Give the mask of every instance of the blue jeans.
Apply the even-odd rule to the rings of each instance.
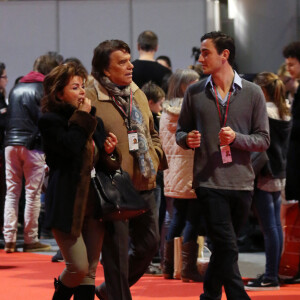
[[[257,215],[264,236],[265,248],[266,260],[266,264],[265,277],[271,280],[277,280],[279,266],[283,243],[283,236],[280,218],[281,196],[281,192],[268,192],[258,189],[257,189],[255,193],[254,201],[253,202],[255,211]]]
[[[196,241],[198,236],[198,225],[200,217],[200,205],[198,199],[184,199],[172,198],[166,197],[167,207],[173,202],[172,219],[168,232],[166,240],[168,241],[180,236],[183,232],[183,243],[191,241]]]

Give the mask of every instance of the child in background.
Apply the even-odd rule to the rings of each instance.
[[[151,111],[153,115],[154,123],[154,127],[157,132],[159,132],[159,125],[160,117],[162,109],[162,105],[165,99],[165,94],[164,90],[157,85],[150,81],[142,86],[142,90],[147,97],[149,106]],[[163,171],[158,170],[156,181],[157,185],[155,189],[155,193],[157,208],[157,214],[159,217],[159,225],[160,231],[164,219],[165,211],[165,203],[163,189],[164,184],[163,181]],[[156,268],[151,264],[148,269],[146,273],[157,274],[161,274],[161,270]],[[161,244],[159,256],[158,262],[161,260],[164,243],[164,239],[161,239]]]
[[[149,106],[154,118],[154,126],[156,131],[159,132],[159,122],[160,114],[162,110],[162,105],[165,99],[165,92],[159,86],[155,84],[150,81],[144,85],[143,84],[142,90],[145,94],[147,97]]]

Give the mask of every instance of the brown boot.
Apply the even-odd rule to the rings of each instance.
[[[191,242],[184,243],[182,246],[182,264],[181,277],[183,282],[195,281],[196,282],[203,282],[203,278],[201,274],[198,271],[197,266],[198,248],[198,244],[194,241],[189,241]]]
[[[173,239],[169,241],[165,241],[164,251],[163,266],[163,275],[165,279],[173,279],[174,265],[174,239]]]

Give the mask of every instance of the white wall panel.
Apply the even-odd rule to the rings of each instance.
[[[133,40],[135,44],[135,48],[133,52],[133,58],[137,58],[138,54],[136,48],[136,42],[139,34],[145,30],[152,30],[159,36],[159,46],[157,56],[162,55],[166,55],[171,58],[173,66],[173,71],[177,68],[184,68],[193,63],[193,58],[191,58],[191,48],[195,46],[200,47],[200,37],[205,33],[206,27],[205,1],[197,0],[149,0],[145,1],[141,0],[133,0]]]
[[[24,75],[31,71],[34,61],[39,55],[43,54],[47,51],[56,49],[56,38],[55,1],[31,1],[21,2],[0,2],[0,60],[6,64],[7,72],[9,77],[8,90],[12,87],[15,79],[21,75]]]
[[[60,2],[59,9],[59,36],[60,52],[66,57],[74,56],[79,58],[90,72],[91,66],[91,61],[94,48],[101,42],[107,39],[120,39],[128,43],[130,42],[130,22],[129,17],[130,13],[128,0],[115,0],[111,1],[100,0],[96,1],[70,1]]]

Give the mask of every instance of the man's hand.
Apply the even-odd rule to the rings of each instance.
[[[187,134],[186,140],[186,143],[189,148],[196,148],[200,147],[201,138],[201,134],[196,130],[194,130],[190,132]]]
[[[219,133],[219,137],[220,145],[228,145],[232,143],[235,139],[236,135],[234,131],[229,127],[222,127]]]

